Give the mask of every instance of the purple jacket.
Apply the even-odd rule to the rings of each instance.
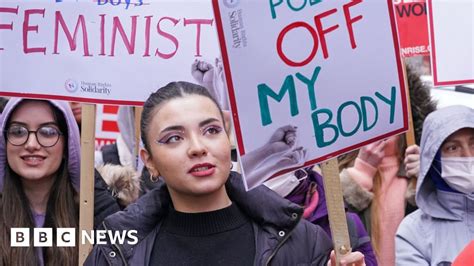
[[[307,170],[308,177],[285,198],[300,205],[304,206],[306,194],[312,182],[316,184],[316,189],[319,195],[319,200],[315,211],[306,219],[315,224],[323,228],[326,233],[331,237],[328,214],[322,176],[313,170]],[[374,266],[378,265],[376,259],[370,240],[370,238],[362,222],[357,214],[349,212],[346,212],[351,246],[353,251],[358,251],[364,254],[365,260],[367,266]]]

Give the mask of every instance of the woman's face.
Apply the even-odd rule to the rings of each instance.
[[[441,147],[441,157],[474,157],[474,128],[464,128],[457,131],[451,135],[446,139]]]
[[[53,177],[60,165],[63,157],[64,143],[64,137],[61,135],[54,146],[46,148],[40,145],[35,134],[30,132],[26,143],[18,146],[13,145],[7,139],[6,143],[7,159],[10,168],[25,181],[38,181]],[[21,126],[25,128],[29,131],[36,131],[39,127],[59,128],[54,118],[52,108],[47,102],[33,101],[27,101],[20,104],[12,114],[7,129]]]
[[[150,144],[151,154],[144,150],[141,151],[142,158],[150,172],[154,176],[160,175],[164,178],[171,195],[190,197],[208,196],[222,190],[230,172],[230,143],[224,128],[224,122],[218,109],[214,102],[206,97],[198,95],[188,95],[183,97],[172,99],[163,103],[154,110],[155,114],[152,118],[147,136]]]

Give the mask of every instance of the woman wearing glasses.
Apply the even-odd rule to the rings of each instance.
[[[31,240],[30,247],[12,248],[10,242],[10,229],[18,227],[46,227],[55,229],[61,227],[78,228],[78,202],[80,159],[79,131],[72,112],[67,102],[18,99],[10,99],[0,119],[1,132],[0,143],[0,265],[77,265],[78,250],[73,247],[56,247],[34,248]]]

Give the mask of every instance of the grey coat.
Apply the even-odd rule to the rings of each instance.
[[[226,189],[232,201],[240,207],[253,221],[256,248],[254,265],[326,265],[332,246],[331,241],[321,228],[301,219],[302,213],[302,208],[295,204],[282,198],[265,186],[260,186],[246,193],[239,174],[232,171],[226,184]],[[114,214],[105,219],[103,226],[109,230],[138,230],[138,242],[134,247],[127,244],[121,245],[96,245],[84,265],[149,265],[154,242],[159,231],[162,220],[170,203],[170,199],[166,186],[162,186],[151,191],[140,198],[137,203],[130,205],[125,211]]]
[[[474,196],[439,189],[434,182],[434,171],[432,170],[434,159],[445,139],[459,129],[467,127],[474,128],[474,109],[461,106],[451,106],[434,112],[428,116],[424,124],[421,142],[421,153],[420,170],[416,193],[416,201],[419,209],[405,218],[399,227],[396,236],[396,265],[450,265],[463,248],[474,238]]]

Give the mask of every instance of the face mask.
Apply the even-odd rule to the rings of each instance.
[[[285,197],[291,193],[299,184],[301,180],[307,177],[307,175],[305,172],[305,176],[299,179],[295,176],[294,172],[291,172],[291,173],[275,177],[263,183],[266,186],[274,191],[278,194],[283,197]]]
[[[442,156],[441,161],[442,170],[441,172],[441,176],[446,183],[452,188],[458,191],[469,195],[474,193],[474,157],[449,157],[443,158]]]

